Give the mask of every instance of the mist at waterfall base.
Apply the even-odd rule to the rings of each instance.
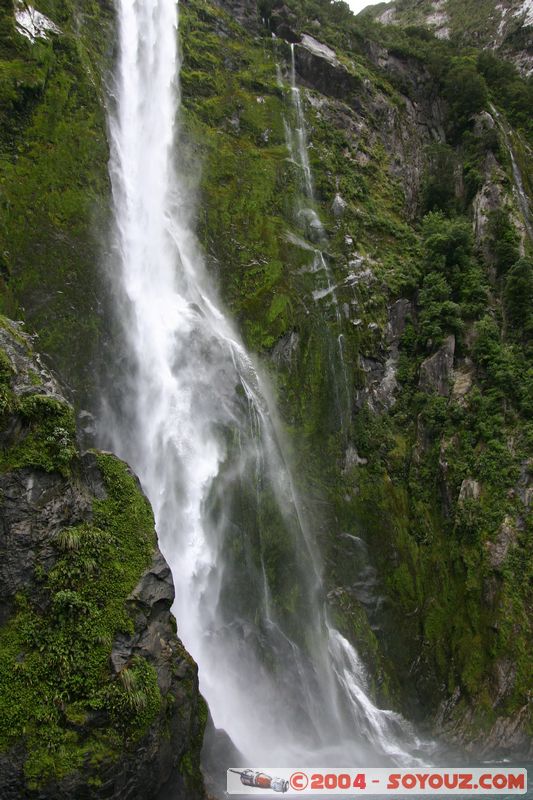
[[[117,0],[119,53],[109,111],[111,149],[110,172],[114,203],[113,280],[115,313],[121,330],[116,347],[125,346],[113,377],[120,390],[109,394],[102,416],[100,443],[114,450],[134,468],[153,507],[160,546],[172,570],[176,589],[175,612],[180,637],[199,665],[200,686],[217,728],[224,729],[249,764],[362,764],[410,763],[421,744],[408,724],[396,713],[378,709],[368,696],[365,670],[353,646],[331,625],[325,604],[319,559],[305,505],[296,492],[269,389],[220,304],[206,271],[193,231],[194,202],[185,179],[175,121],[179,116],[177,9],[174,0]]]

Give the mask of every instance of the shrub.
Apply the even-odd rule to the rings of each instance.
[[[519,337],[530,338],[533,333],[533,259],[524,257],[517,261],[509,271],[506,277],[504,292],[504,307],[508,324]]]
[[[488,94],[487,87],[484,77],[478,73],[476,66],[470,59],[462,57],[452,59],[452,66],[448,71],[444,81],[444,95],[449,104],[450,110],[450,118],[452,130],[458,135],[468,128],[473,116],[483,110],[488,104]]]

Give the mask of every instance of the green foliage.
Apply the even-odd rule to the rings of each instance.
[[[521,76],[514,64],[497,56],[488,49],[479,54],[477,62],[479,72],[483,75],[496,103],[505,110],[507,116],[515,129],[523,131],[531,143],[533,137],[533,126],[529,110],[533,105],[533,81],[531,77],[525,78]]]
[[[456,291],[460,288],[463,270],[468,267],[472,254],[472,242],[471,231],[465,219],[448,219],[443,214],[431,213],[426,216],[423,221],[423,234],[426,251],[425,256],[426,263],[430,264],[445,274]]]
[[[11,389],[11,381],[14,371],[9,359],[2,349],[0,349],[0,418],[13,407],[13,395]]]
[[[64,475],[69,475],[72,462],[77,453],[73,410],[67,403],[44,395],[36,394],[22,397],[9,409],[19,415],[22,421],[23,427],[15,442],[11,443],[0,456],[0,468],[4,470],[26,467],[39,467],[49,472],[57,471]]]
[[[533,406],[531,401],[533,385],[533,371],[528,361],[526,353],[518,346],[505,343],[501,340],[501,334],[495,321],[491,316],[486,316],[475,326],[476,337],[473,349],[473,354],[476,361],[482,369],[485,383],[502,401],[509,399],[513,403],[527,415],[533,410]]]
[[[108,712],[115,729],[121,732],[124,736],[140,738],[158,716],[161,706],[161,696],[157,680],[157,674],[155,668],[145,660],[137,656],[132,659],[131,664],[123,669],[119,674],[118,680],[113,681],[108,687],[105,699],[104,706]]]
[[[488,103],[488,90],[483,76],[479,74],[475,62],[465,57],[456,57],[451,60],[451,65],[444,80],[443,93],[449,104],[451,126],[456,136],[468,128],[474,115],[486,108]]]
[[[38,603],[20,595],[16,613],[0,631],[0,716],[4,723],[0,735],[0,747],[5,750],[22,740],[28,753],[25,770],[29,785],[34,787],[49,780],[60,779],[89,760],[96,764],[116,758],[127,741],[141,738],[159,712],[161,700],[153,667],[141,659],[134,659],[116,679],[109,671],[109,655],[115,634],[132,631],[132,622],[124,603],[150,562],[155,544],[152,513],[148,504],[126,466],[111,455],[97,455],[98,463],[104,479],[107,497],[93,502],[93,520],[70,530],[60,531],[55,542],[56,560],[50,570],[34,576],[40,587]],[[77,723],[94,718],[82,734]]]
[[[38,373],[30,369],[23,377],[31,385],[30,393],[15,394],[12,386],[15,375],[15,369],[9,356],[0,347],[0,421],[10,430],[10,434],[4,436],[0,456],[0,470],[15,469],[25,467],[37,467],[49,472],[57,471],[66,476],[70,474],[72,465],[77,455],[76,435],[73,408],[64,400],[48,395],[40,394],[41,378]],[[27,355],[31,357],[31,350],[26,339],[21,336],[15,327],[2,317],[0,323],[17,342],[27,349]],[[6,424],[11,416],[11,425]]]
[[[431,347],[436,347],[441,344],[446,334],[451,333],[460,334],[462,327],[459,305],[451,300],[452,291],[444,275],[432,271],[424,277],[422,286],[419,296],[419,304],[421,309],[419,330],[422,338]]]
[[[518,337],[527,340],[533,338],[533,260],[529,258],[522,258],[508,271],[505,282],[504,301],[506,316],[509,325]]]
[[[352,77],[360,81],[361,125],[340,102],[317,102],[313,92],[302,91],[316,191],[316,208],[328,233],[327,263],[338,292],[339,319],[331,303],[313,300],[312,242],[296,245],[290,236],[303,233],[296,214],[301,182],[288,158],[283,124],[292,114],[289,92],[277,81],[276,64],[286,71],[289,54],[283,42],[270,39],[273,3],[261,3],[265,36],[247,33],[219,4],[193,0],[180,6],[184,116],[180,154],[199,195],[198,231],[212,272],[250,347],[266,357],[289,434],[298,442],[296,479],[313,487],[307,496],[326,555],[326,579],[333,588],[339,566],[332,554],[339,529],[364,535],[386,584],[391,619],[402,619],[406,636],[371,634],[360,608],[349,620],[370,661],[378,664],[377,649],[391,648],[404,697],[415,687],[429,709],[459,686],[486,709],[496,653],[515,660],[518,678],[508,708],[523,701],[529,662],[524,642],[529,601],[519,575],[531,568],[527,543],[519,538],[502,569],[493,607],[485,610],[484,579],[491,575],[486,554],[505,517],[521,510],[512,494],[528,450],[524,415],[531,410],[532,379],[524,344],[531,329],[526,300],[532,269],[518,263],[517,237],[508,216],[499,214],[490,222],[499,277],[488,290],[489,271],[471,241],[471,202],[485,180],[489,152],[500,157],[497,131],[471,121],[493,99],[516,127],[529,131],[529,85],[500,63],[460,51],[456,41],[441,41],[416,25],[430,3],[418,3],[406,30],[353,17],[346,3],[288,0],[296,32],[311,32],[334,49]],[[41,334],[41,347],[59,357],[63,371],[78,388],[94,379],[91,371],[79,374],[99,329],[91,220],[101,232],[107,193],[105,136],[92,54],[106,49],[105,4],[85,4],[79,30],[72,31],[73,8],[68,1],[48,0],[46,10],[65,30],[65,36],[30,47],[3,18],[0,75],[1,164],[0,263],[4,308],[22,309]],[[131,664],[112,682],[106,660],[115,632],[132,630],[120,603],[142,568],[139,552],[130,553],[142,525],[127,522],[131,497],[125,492],[120,502],[96,501],[92,523],[60,532],[55,543],[60,557],[51,573],[38,572],[49,601],[38,610],[22,598],[15,627],[0,632],[7,653],[0,690],[14,673],[13,731],[27,740],[27,778],[36,782],[71,771],[89,754],[94,763],[104,762],[145,731],[160,703],[152,669],[146,662]],[[280,613],[292,614],[296,637],[300,601],[291,572],[291,546],[272,495],[247,483],[235,499],[228,548],[236,566],[233,602],[252,602],[240,566],[245,532],[257,532],[256,553],[266,547],[264,562]],[[397,131],[408,121],[404,96],[417,102],[432,80],[446,97],[450,142],[428,148],[421,206],[426,218],[413,224],[390,152],[380,138],[382,104]],[[47,469],[76,470],[72,434],[58,410],[31,400],[26,409],[24,437],[5,457],[5,466],[32,464]],[[398,296],[412,298],[413,312],[402,339],[398,373],[401,389],[391,411],[365,405],[362,356],[379,365],[387,359],[387,309]],[[439,397],[419,389],[419,364],[452,332],[457,337],[456,368],[468,370],[472,385],[462,397]],[[291,359],[273,366],[272,349],[289,333],[299,340]],[[472,0],[447,0],[464,30],[472,30]],[[387,49],[399,69],[378,70],[367,56],[374,44]],[[372,273],[368,284],[346,285],[356,253]],[[12,409],[9,365],[0,364],[0,400],[6,412]],[[193,779],[201,741],[182,758],[181,773]],[[479,499],[457,500],[464,479],[482,482]],[[348,442],[367,463],[344,470]],[[333,218],[330,205],[338,191],[347,204],[343,217]],[[76,727],[86,721],[101,720],[85,742]],[[341,340],[346,367],[342,376],[338,354]],[[112,483],[130,480],[125,472],[109,477]],[[41,680],[40,659],[51,678]],[[459,194],[462,161],[465,192]],[[44,413],[55,424],[44,430]],[[499,322],[503,299],[504,336]],[[221,513],[213,496],[211,513]]]
[[[0,52],[0,247],[0,309],[16,319],[23,315],[30,329],[40,332],[40,347],[51,355],[69,383],[86,386],[93,380],[88,363],[94,352],[99,327],[97,263],[101,252],[99,238],[105,230],[108,192],[106,131],[97,66],[102,67],[111,9],[96,3],[85,3],[82,15],[69,0],[48,0],[38,8],[60,25],[62,33],[31,43],[15,30],[12,5],[0,12],[3,34]]]
[[[275,80],[275,61],[284,69],[288,53],[282,41],[273,46],[268,28],[259,46],[214,5],[192,2],[181,12],[185,59],[184,96],[189,134],[205,154],[201,183],[200,234],[225,298],[252,348],[269,356],[280,337],[294,333],[299,342],[289,362],[276,364],[275,384],[282,413],[297,444],[298,480],[311,483],[317,531],[356,530],[370,545],[396,616],[405,624],[407,645],[394,646],[395,630],[372,641],[358,622],[358,634],[372,661],[375,646],[389,651],[399,675],[408,675],[413,663],[420,663],[420,695],[431,709],[458,685],[480,698],[491,680],[491,657],[478,657],[472,650],[492,646],[489,615],[481,613],[485,544],[497,535],[504,513],[514,510],[507,496],[515,482],[524,444],[508,445],[525,397],[522,383],[503,397],[500,387],[511,359],[513,381],[521,357],[503,341],[497,324],[496,348],[482,340],[473,356],[472,327],[500,300],[489,293],[489,272],[472,240],[471,201],[484,182],[488,153],[500,156],[498,131],[472,118],[488,106],[489,95],[475,55],[463,58],[455,43],[440,41],[422,30],[379,26],[367,17],[355,20],[343,4],[289,0],[295,32],[313,32],[319,19],[317,38],[335,49],[341,62],[366,78],[368,94],[384,96],[402,124],[404,95],[418,102],[420,86],[411,76],[420,71],[442,86],[448,102],[448,124],[455,146],[437,144],[428,149],[421,206],[427,212],[418,231],[407,217],[403,189],[394,178],[390,155],[375,135],[376,120],[360,95],[369,131],[345,123],[340,108],[329,102],[309,102],[303,90],[317,207],[328,234],[327,262],[338,291],[339,308],[357,309],[357,327],[338,320],[331,308],[311,300],[316,278],[309,271],[311,252],[290,242],[290,235],[303,229],[296,215],[301,183],[284,145],[283,117],[291,118],[290,98]],[[280,612],[298,608],[299,598],[289,591],[291,552],[280,533],[275,506],[263,492],[261,520],[254,517],[257,499],[245,485],[231,516],[238,521],[228,543],[236,565],[242,553],[242,530],[261,531],[267,545],[268,580],[275,586]],[[398,373],[403,388],[392,411],[370,411],[362,398],[365,381],[360,356],[380,361],[387,346],[381,335],[393,297],[413,298],[413,314],[402,339]],[[452,331],[456,336],[458,365],[468,355],[472,386],[460,401],[419,390],[419,363]],[[342,336],[352,407],[357,389],[357,413],[339,415],[338,335]],[[372,265],[373,283],[348,288],[343,283],[355,250]],[[327,579],[332,588],[349,562],[338,563],[336,536],[323,532]],[[407,68],[380,73],[367,60],[369,41],[385,48]],[[480,499],[457,505],[463,480],[474,477],[484,481]],[[236,573],[234,603],[250,601],[249,589]],[[347,441],[366,462],[345,471]],[[329,209],[337,191],[346,203],[344,215],[334,219]],[[276,23],[272,3],[264,2],[260,10],[268,25]],[[400,688],[404,698],[412,691],[412,675]],[[518,624],[521,615],[515,610],[508,615]],[[465,189],[460,197],[460,163]]]
[[[489,213],[489,235],[492,240],[492,246],[497,268],[500,274],[504,274],[519,258],[519,236],[515,226],[511,222],[508,211],[500,209]]]
[[[491,381],[503,389],[512,377],[512,371],[510,361],[506,356],[502,345],[498,326],[493,318],[486,315],[476,326],[476,339],[473,350],[473,354],[477,364],[485,370]]]
[[[190,748],[182,757],[180,763],[180,772],[189,791],[194,792],[200,795],[204,792],[203,776],[199,768],[205,729],[207,723],[209,712],[208,707],[201,694],[198,699],[198,709],[197,713],[199,723],[196,735],[193,740]]]
[[[428,154],[426,165],[426,171],[422,188],[422,204],[424,212],[433,211],[451,212],[456,206],[455,186],[456,156],[454,150],[448,145],[436,143],[428,147]]]
[[[491,128],[489,123],[481,120],[478,129],[474,131],[463,131],[461,142],[463,157],[464,208],[467,209],[477,193],[482,188],[486,166],[487,153],[492,153],[497,158],[501,157],[500,148],[500,143],[497,126]]]
[[[293,316],[287,288],[288,276],[284,269],[284,246],[278,235],[290,210],[291,177],[286,168],[285,135],[283,125],[283,98],[277,82],[274,54],[252,46],[229,15],[212,4],[192,3],[182,10],[181,24],[184,58],[182,81],[188,136],[202,147],[203,159],[201,199],[200,237],[208,254],[219,267],[224,298],[241,321],[247,343],[254,350],[271,347],[289,327]],[[213,34],[213,25],[223,26],[229,35],[223,37]]]
[[[484,309],[486,301],[486,289],[481,269],[473,253],[473,246],[470,225],[461,218],[448,219],[441,213],[434,213],[427,214],[423,221],[424,257],[423,261],[424,275],[418,299],[420,310],[420,322],[419,331],[422,342],[428,344],[432,347],[440,344],[447,333],[460,334],[465,320],[476,318]]]

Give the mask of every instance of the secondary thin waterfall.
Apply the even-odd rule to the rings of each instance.
[[[116,375],[119,390],[110,395],[102,439],[133,466],[153,506],[160,545],[172,569],[176,588],[175,612],[180,637],[199,665],[200,684],[216,725],[226,730],[251,765],[373,761],[405,759],[409,729],[399,715],[377,709],[366,694],[364,669],[354,649],[328,622],[318,558],[304,504],[299,500],[287,462],[268,389],[221,307],[205,269],[192,229],[193,203],[180,176],[180,155],[174,124],[179,119],[177,9],[174,0],[117,0],[119,51],[109,121],[111,144],[110,172],[114,201],[115,307],[125,345]]]
[[[510,156],[516,195],[519,209],[522,215],[523,222],[527,233],[533,243],[533,221],[530,206],[530,201],[525,189],[522,174],[513,147],[509,130],[501,115],[491,103],[491,112],[502,134],[506,148]]]
[[[337,290],[325,251],[327,244],[327,235],[323,224],[317,212],[313,179],[308,150],[309,146],[306,123],[301,91],[297,81],[295,50],[295,45],[291,42],[290,49],[291,56],[290,67],[290,95],[294,120],[293,125],[284,117],[285,136],[291,162],[297,167],[299,194],[296,210],[296,223],[301,233],[312,243],[313,261],[304,271],[311,272],[320,279],[320,283],[312,293],[313,301],[332,307],[335,315],[335,324],[331,325],[325,320],[325,333],[330,341],[329,365],[340,426],[344,432],[348,431],[351,412],[351,393],[346,362],[341,309],[338,301]],[[278,63],[277,68],[279,86],[283,86],[282,73]],[[335,330],[334,338],[330,335]]]

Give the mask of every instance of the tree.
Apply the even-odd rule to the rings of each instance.
[[[477,71],[476,64],[469,59],[461,57],[452,60],[452,64],[444,80],[444,95],[450,107],[452,129],[459,135],[467,129],[473,116],[488,106],[488,92],[485,80]]]
[[[451,300],[451,289],[445,277],[437,272],[430,272],[425,276],[419,296],[420,320],[420,335],[425,344],[431,343],[432,348],[441,344],[446,334],[451,332],[458,334],[462,327],[459,305]]]
[[[425,211],[451,211],[456,207],[455,184],[456,160],[454,150],[448,145],[436,143],[428,147],[428,162],[422,192],[423,207]]]
[[[519,336],[525,338],[530,338],[533,333],[533,260],[525,257],[518,260],[508,273],[505,281],[504,298],[504,305],[507,321]]]
[[[500,274],[504,274],[519,258],[519,236],[515,227],[511,221],[508,212],[502,209],[489,213],[489,232],[492,240],[493,250],[496,260],[496,266]]]

